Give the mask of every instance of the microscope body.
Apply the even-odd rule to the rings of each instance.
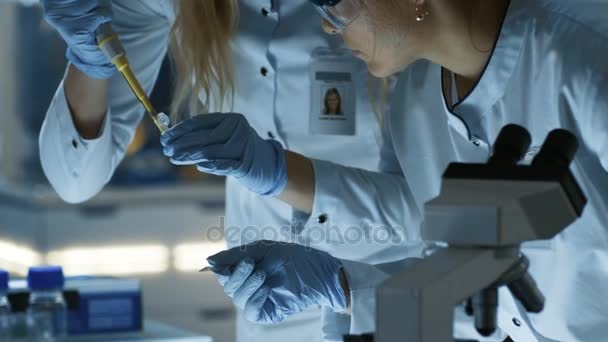
[[[540,312],[544,304],[544,298],[527,272],[529,261],[519,252],[522,242],[553,238],[579,217],[586,203],[586,198],[570,172],[569,165],[576,151],[576,137],[562,130],[552,132],[532,165],[518,165],[529,145],[529,133],[519,126],[511,125],[504,128],[496,143],[495,154],[487,164],[452,163],[444,173],[440,196],[425,204],[425,221],[421,229],[424,241],[439,242],[447,245],[383,283],[377,291],[376,328],[375,342],[402,341],[433,342],[453,341],[454,307],[468,300],[475,312],[475,325],[480,334],[490,336],[496,328],[497,288],[506,285],[529,312]]]

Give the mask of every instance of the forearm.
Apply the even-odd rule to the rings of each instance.
[[[285,159],[288,175],[288,179],[286,187],[282,194],[277,197],[298,210],[308,214],[312,212],[315,187],[315,177],[311,160],[299,154],[289,151],[285,151]]]
[[[93,139],[98,137],[108,108],[108,89],[109,81],[93,79],[89,77],[70,64],[67,69],[64,81],[64,90],[74,125],[80,136],[86,139]]]

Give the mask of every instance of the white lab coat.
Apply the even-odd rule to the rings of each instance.
[[[606,21],[597,21],[599,7],[604,15],[608,15],[608,4],[601,6],[595,2],[592,13],[581,3],[579,7],[569,6],[570,12],[550,1],[513,0],[492,57],[475,89],[449,112],[442,97],[441,67],[426,61],[418,61],[401,75],[393,96],[391,113],[386,117],[383,164],[402,170],[409,184],[414,207],[419,211],[425,202],[439,195],[441,175],[449,163],[455,161],[480,162],[488,158],[492,144],[503,126],[514,123],[524,126],[531,132],[533,142],[527,158],[533,157],[549,132],[557,128],[565,128],[577,135],[580,141],[580,148],[571,168],[589,200],[588,204],[581,218],[552,240],[527,244],[524,251],[531,259],[531,272],[546,297],[545,310],[539,314],[525,314],[506,291],[501,291],[501,308],[499,314],[499,326],[516,341],[608,341],[608,208],[608,26]],[[353,321],[360,325],[350,328],[356,332],[373,329],[373,319],[359,320],[355,308],[359,299],[353,298]],[[361,207],[369,204],[364,200],[354,199],[341,208],[350,210],[343,215],[355,218]],[[361,178],[360,172],[345,170],[340,176],[344,183]],[[368,305],[362,316],[368,318],[374,309],[368,294],[359,300]],[[367,191],[374,193],[387,180],[375,179],[367,185]],[[385,203],[391,203],[389,191],[374,210],[381,212]],[[347,266],[347,272],[356,276],[358,266]],[[379,275],[377,284],[387,276]]]
[[[356,136],[325,135],[311,136],[309,130],[310,86],[308,72],[310,54],[317,47],[340,46],[340,38],[327,36],[320,27],[320,18],[307,0],[242,0],[240,4],[241,17],[240,28],[234,46],[237,88],[233,111],[243,113],[262,137],[274,137],[289,149],[311,157],[363,169],[375,170],[378,166],[380,129],[369,103],[367,73],[364,63],[359,64],[356,77],[357,93]],[[112,77],[109,97],[110,105],[99,137],[91,140],[82,139],[74,127],[61,84],[49,108],[39,140],[42,167],[52,186],[64,200],[75,203],[82,202],[97,194],[109,180],[124,154],[143,115],[143,109],[134,97],[120,75]],[[340,258],[367,261],[383,247],[357,241],[362,248],[354,249],[339,240],[321,239],[315,243],[301,231],[302,224],[292,224],[292,218],[302,217],[285,204],[273,198],[262,198],[250,192],[233,179],[228,179],[226,187],[226,214],[225,225],[230,246],[251,241],[246,233],[261,229],[279,239],[293,239],[327,251]],[[133,68],[146,91],[150,92],[157,78],[162,60],[166,53],[168,35],[175,18],[172,0],[113,0],[115,18],[113,24],[127,50]],[[291,341],[313,341],[315,335],[320,337],[320,322],[306,315],[301,321],[312,322],[297,333],[285,330]],[[264,340],[264,334],[270,327],[247,325],[240,321],[238,330],[240,338],[247,341]],[[324,171],[335,175],[337,167],[328,166]],[[403,176],[395,176],[395,185],[404,184]],[[263,66],[268,72],[265,77],[260,71]],[[219,109],[219,104],[212,104],[213,109]],[[275,328],[272,336],[278,336]]]

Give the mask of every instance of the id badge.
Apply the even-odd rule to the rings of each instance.
[[[312,52],[310,67],[311,93],[310,98],[310,135],[342,135],[351,136],[356,134],[356,96],[355,77],[356,61],[348,49],[340,49],[319,48]]]

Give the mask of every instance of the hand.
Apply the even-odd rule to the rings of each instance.
[[[284,320],[291,314],[300,312],[314,305],[323,305],[343,314],[347,308],[347,299],[340,280],[341,262],[326,253],[299,245],[270,241],[259,241],[252,244],[236,247],[207,258],[212,270],[228,296],[232,298],[236,306],[243,311],[247,320],[255,323],[276,324]]]
[[[283,147],[276,141],[262,139],[248,123],[244,115],[231,113],[213,113],[198,115],[180,123],[161,136],[161,143],[164,148],[163,152],[176,165],[197,165],[197,169],[201,172],[225,176],[233,176],[240,180],[249,190],[261,195],[277,195],[283,191],[287,182],[287,174]]]
[[[97,45],[95,33],[99,26],[112,20],[111,0],[41,0],[47,22],[57,30],[69,47],[65,55],[71,63],[88,76],[95,79],[108,79],[114,74],[115,68]]]

